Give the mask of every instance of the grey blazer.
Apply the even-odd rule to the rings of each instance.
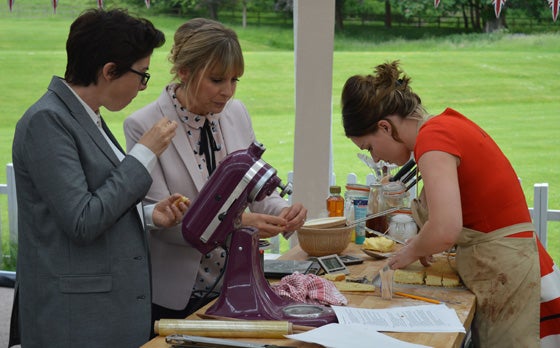
[[[19,242],[17,272],[17,289],[19,302],[13,307],[18,315],[22,344],[24,348],[42,347],[138,347],[149,340],[151,321],[150,306],[151,292],[147,240],[136,205],[143,199],[152,182],[150,174],[136,158],[127,155],[121,163],[77,98],[60,78],[54,76],[45,95],[27,110],[16,126],[13,147],[13,161],[16,179],[18,208]],[[120,148],[108,128],[103,124],[105,130],[116,146]]]
[[[128,149],[130,149],[147,130],[165,115],[172,121],[177,121],[181,125],[170,145],[161,155],[155,168],[152,172],[153,183],[146,197],[146,203],[152,203],[177,192],[192,199],[196,198],[206,181],[198,168],[194,153],[171,99],[164,88],[158,99],[130,116],[124,121],[124,130]],[[151,255],[153,302],[161,306],[177,310],[184,309],[190,297],[202,255],[183,240],[180,224],[174,228],[150,231],[148,235]],[[244,105],[238,100],[230,100],[220,115],[219,124],[224,140],[227,153],[246,148],[256,140],[249,115]],[[278,215],[283,208],[288,206],[287,202],[276,193],[249,206],[251,211],[267,214]]]

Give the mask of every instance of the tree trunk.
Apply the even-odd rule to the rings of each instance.
[[[482,9],[483,16],[482,17],[484,20],[484,33],[490,33],[502,30],[507,28],[506,22],[505,17],[506,19],[506,12],[503,8],[501,12],[499,17],[497,19],[493,5],[485,5]]]
[[[218,21],[218,7],[219,7],[216,1],[214,0],[210,0],[207,5],[209,17],[211,19]]]
[[[392,20],[391,5],[390,0],[385,0],[385,27],[387,28],[391,28],[392,26]]]
[[[336,0],[335,5],[335,27],[339,30],[343,30],[344,24],[343,25],[344,13],[343,9],[344,7],[344,0]]]
[[[242,3],[242,27],[245,28],[247,27],[247,1],[245,0]]]
[[[469,28],[469,20],[464,3],[462,6],[461,4],[463,20],[464,24],[464,28],[468,30]]]
[[[470,1],[471,11],[471,21],[473,29],[479,32],[481,31],[481,25],[480,4],[480,0]]]
[[[485,33],[491,33],[497,31],[504,30],[502,29],[507,29],[507,26],[505,18],[505,14],[503,10],[501,11],[500,17],[496,18],[494,14],[494,16],[490,16],[485,23],[484,30]]]

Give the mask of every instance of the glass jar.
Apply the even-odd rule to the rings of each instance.
[[[403,208],[408,207],[409,203],[409,193],[407,192],[404,184],[400,182],[390,182],[382,185],[382,196],[380,206],[380,211],[382,211],[393,208]]]
[[[391,217],[390,221],[388,234],[392,237],[404,242],[408,239],[412,237],[417,234],[418,228],[414,220],[410,214],[396,214]]]
[[[368,202],[368,214],[375,214],[381,212],[382,194],[382,186],[380,183],[376,183],[370,186]],[[387,230],[388,226],[387,216],[383,216],[377,217],[366,221],[366,227],[372,230],[383,233]],[[366,237],[374,237],[376,234],[370,233],[366,229]]]

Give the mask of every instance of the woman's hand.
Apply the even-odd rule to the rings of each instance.
[[[421,264],[427,267],[433,260],[433,256],[419,256],[414,250],[413,241],[419,236],[414,236],[414,237],[407,239],[405,246],[391,256],[388,260],[388,265],[393,269],[398,269],[403,268],[417,260],[421,261]]]
[[[173,121],[170,121],[165,117],[160,120],[141,137],[137,142],[144,145],[148,148],[157,156],[160,156],[170,143],[172,138],[175,136],[175,133],[178,126],[177,122]]]
[[[269,238],[284,232],[294,231],[300,228],[305,222],[307,211],[300,202],[288,207],[284,208],[278,216],[254,213],[244,213],[242,216],[242,224],[246,226],[252,226],[258,229],[259,237],[262,238]]]
[[[190,200],[180,194],[176,193],[157,203],[155,206],[152,217],[153,221],[156,226],[161,227],[169,228],[181,223],[184,215],[188,209],[190,205]]]
[[[242,225],[246,226],[250,226],[254,227],[258,229],[258,233],[260,238],[267,238],[272,237],[280,233],[284,232],[288,222],[284,218],[271,215],[255,213],[244,213],[242,216]]]
[[[307,216],[307,209],[300,203],[296,203],[291,206],[284,208],[281,212],[279,216],[284,218],[287,222],[286,228],[285,230],[286,232],[298,230],[305,223]]]

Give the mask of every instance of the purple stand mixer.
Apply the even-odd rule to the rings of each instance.
[[[219,297],[206,313],[220,316],[252,320],[278,320],[289,321],[297,325],[320,326],[337,321],[334,311],[328,306],[306,304],[283,298],[273,292],[263,273],[259,251],[257,230],[251,227],[241,227],[241,215],[250,202],[259,201],[272,193],[277,188],[281,189],[281,196],[291,192],[291,185],[282,186],[275,169],[260,158],[265,149],[263,145],[255,142],[246,149],[231,153],[224,159],[202,189],[199,195],[192,203],[183,220],[182,233],[185,240],[204,254],[219,246],[228,247],[229,253],[222,290]]]

